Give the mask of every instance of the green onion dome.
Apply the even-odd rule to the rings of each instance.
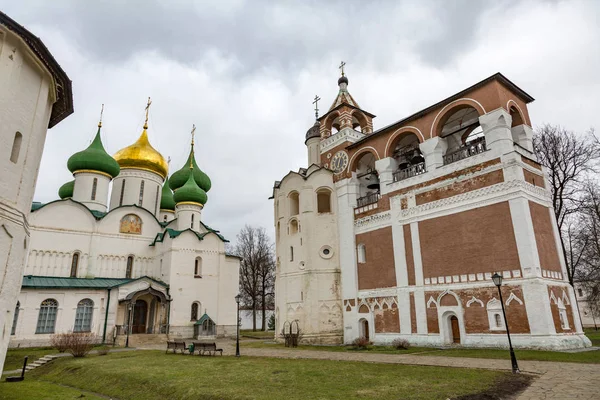
[[[208,192],[211,188],[211,180],[198,166],[195,159],[193,145],[192,143],[192,148],[185,165],[171,176],[169,183],[170,188],[174,191],[176,191],[184,185],[188,179],[189,175],[193,173],[194,179],[196,183],[204,192]],[[190,169],[190,165],[193,165],[193,169]]]
[[[75,181],[73,180],[71,181],[66,183],[62,185],[59,189],[58,194],[61,199],[71,198],[73,195]]]
[[[107,153],[104,148],[100,136],[101,124],[99,124],[97,133],[94,139],[88,148],[75,154],[70,157],[67,164],[68,168],[72,173],[83,170],[98,171],[109,175],[113,178],[119,174],[120,168],[116,160]]]
[[[169,179],[168,176],[162,188],[162,192],[160,204],[160,209],[169,210],[175,210],[175,206],[176,204],[175,202],[173,193],[169,187]]]
[[[178,203],[189,202],[198,203],[202,205],[205,205],[207,201],[207,195],[205,191],[197,184],[192,173],[190,173],[187,180],[183,186],[176,190],[173,196],[175,203],[180,204]]]

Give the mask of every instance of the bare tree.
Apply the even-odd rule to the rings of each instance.
[[[262,329],[266,330],[266,310],[274,294],[274,274],[273,245],[264,228],[252,227],[246,224],[237,236],[237,241],[234,253],[242,258],[240,272],[240,293],[242,297],[242,304],[252,309],[253,319],[253,330],[256,331],[256,312],[260,307],[262,310]]]
[[[579,210],[580,202],[583,189],[583,183],[588,173],[594,171],[596,161],[600,158],[600,145],[592,129],[585,135],[580,136],[559,126],[553,126],[547,124],[537,129],[533,138],[534,149],[540,163],[547,168],[553,205],[556,219],[559,230],[563,254],[567,264],[567,272],[569,281],[572,286],[579,264],[573,261],[578,257],[568,250],[572,247],[572,225],[568,222],[578,219],[574,216]]]

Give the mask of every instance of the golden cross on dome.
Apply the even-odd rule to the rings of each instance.
[[[98,128],[101,128],[102,126],[102,121],[104,106],[104,104],[102,104],[101,109],[100,117],[98,125]]]
[[[147,129],[148,127],[147,123],[148,125],[149,108],[152,102],[150,97],[148,97],[148,100],[147,105],[145,108],[146,115],[145,118],[144,129]]]
[[[319,101],[322,99],[317,95],[316,94],[313,103],[314,105],[315,103],[315,116],[317,120],[318,118],[318,110],[319,112],[318,105],[318,101]]]
[[[341,61],[341,63],[339,67],[339,68],[341,71],[341,76],[345,76],[344,71],[344,66],[347,64],[343,61]]]

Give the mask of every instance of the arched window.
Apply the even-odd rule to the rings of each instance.
[[[119,202],[119,206],[122,206],[124,197],[124,193],[126,180],[124,179],[123,178],[122,184],[120,196]]]
[[[510,110],[510,115],[512,119],[511,126],[512,127],[514,127],[525,124],[523,118],[515,106],[511,106],[509,112]]]
[[[295,192],[291,192],[289,196],[290,212],[290,216],[298,215],[299,213],[299,193]]]
[[[91,200],[95,200],[96,198],[97,184],[98,180],[97,178],[93,178],[93,182],[91,196]]]
[[[199,304],[197,302],[193,302],[191,306],[191,321],[197,321],[198,319],[199,308]]]
[[[317,192],[317,205],[318,213],[330,213],[331,211],[331,192],[326,189],[322,189]]]
[[[18,160],[22,141],[22,135],[20,132],[16,132],[15,135],[11,152],[10,161],[16,164]]]
[[[398,135],[391,144],[388,155],[394,158],[397,169],[394,173],[393,178],[394,182],[406,179],[426,172],[425,169],[424,159],[419,146],[419,138],[414,132],[403,132]]]
[[[483,152],[486,150],[484,134],[479,122],[479,112],[474,107],[468,106],[460,106],[450,111],[442,118],[438,133],[440,137],[445,139],[447,145],[447,149],[443,161],[445,165]]]
[[[376,203],[380,197],[380,185],[378,173],[375,166],[376,157],[374,153],[367,151],[358,156],[358,158],[353,162],[352,171],[356,173],[356,177],[359,183],[359,192],[360,196],[357,200],[357,206],[360,207],[370,204]]]
[[[357,247],[357,253],[358,263],[366,263],[366,248],[364,244],[358,244]]]
[[[132,277],[132,273],[133,267],[134,257],[132,256],[128,256],[127,260],[126,269],[126,278],[130,278]]]
[[[38,318],[36,329],[36,334],[53,334],[55,330],[56,321],[58,306],[58,302],[54,299],[46,299],[41,303]]]
[[[191,229],[194,229],[194,214],[191,214],[191,226],[190,224]]]
[[[144,187],[145,182],[143,179],[140,184],[140,188],[139,197],[138,205],[141,207],[143,205],[143,201]]]
[[[294,250],[293,246],[290,246],[290,261],[294,261]]]
[[[80,254],[77,252],[75,252],[72,257],[71,269],[70,273],[70,277],[77,277],[77,275],[79,259]]]
[[[78,303],[76,311],[75,322],[73,332],[91,332],[91,327],[94,303],[91,299],[87,298],[82,300]]]
[[[290,229],[289,231],[291,236],[299,232],[299,225],[297,220],[295,219],[294,219],[290,221]]]
[[[500,314],[495,314],[495,318],[496,328],[502,328],[502,316],[501,318]]]
[[[202,276],[202,259],[201,257],[197,257],[195,260],[194,269],[194,277],[197,278],[201,278]]]
[[[18,319],[20,307],[20,302],[17,302],[13,318],[13,322],[11,330],[11,335],[15,335],[16,334],[16,330]]]

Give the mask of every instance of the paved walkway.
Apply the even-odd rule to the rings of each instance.
[[[548,362],[538,361],[519,361],[519,366],[522,372],[538,375],[530,387],[518,396],[518,400],[560,399],[562,400],[578,399],[600,400],[600,391],[597,386],[600,381],[600,365],[596,364]],[[511,365],[509,360],[435,356],[415,355],[397,355],[355,352],[338,352],[276,348],[254,348],[242,347],[241,352],[243,356],[307,359],[313,359],[383,363],[470,368],[511,371]],[[235,355],[235,341],[223,341],[217,344],[223,348],[225,355]],[[164,349],[164,346],[148,346],[147,348]]]

